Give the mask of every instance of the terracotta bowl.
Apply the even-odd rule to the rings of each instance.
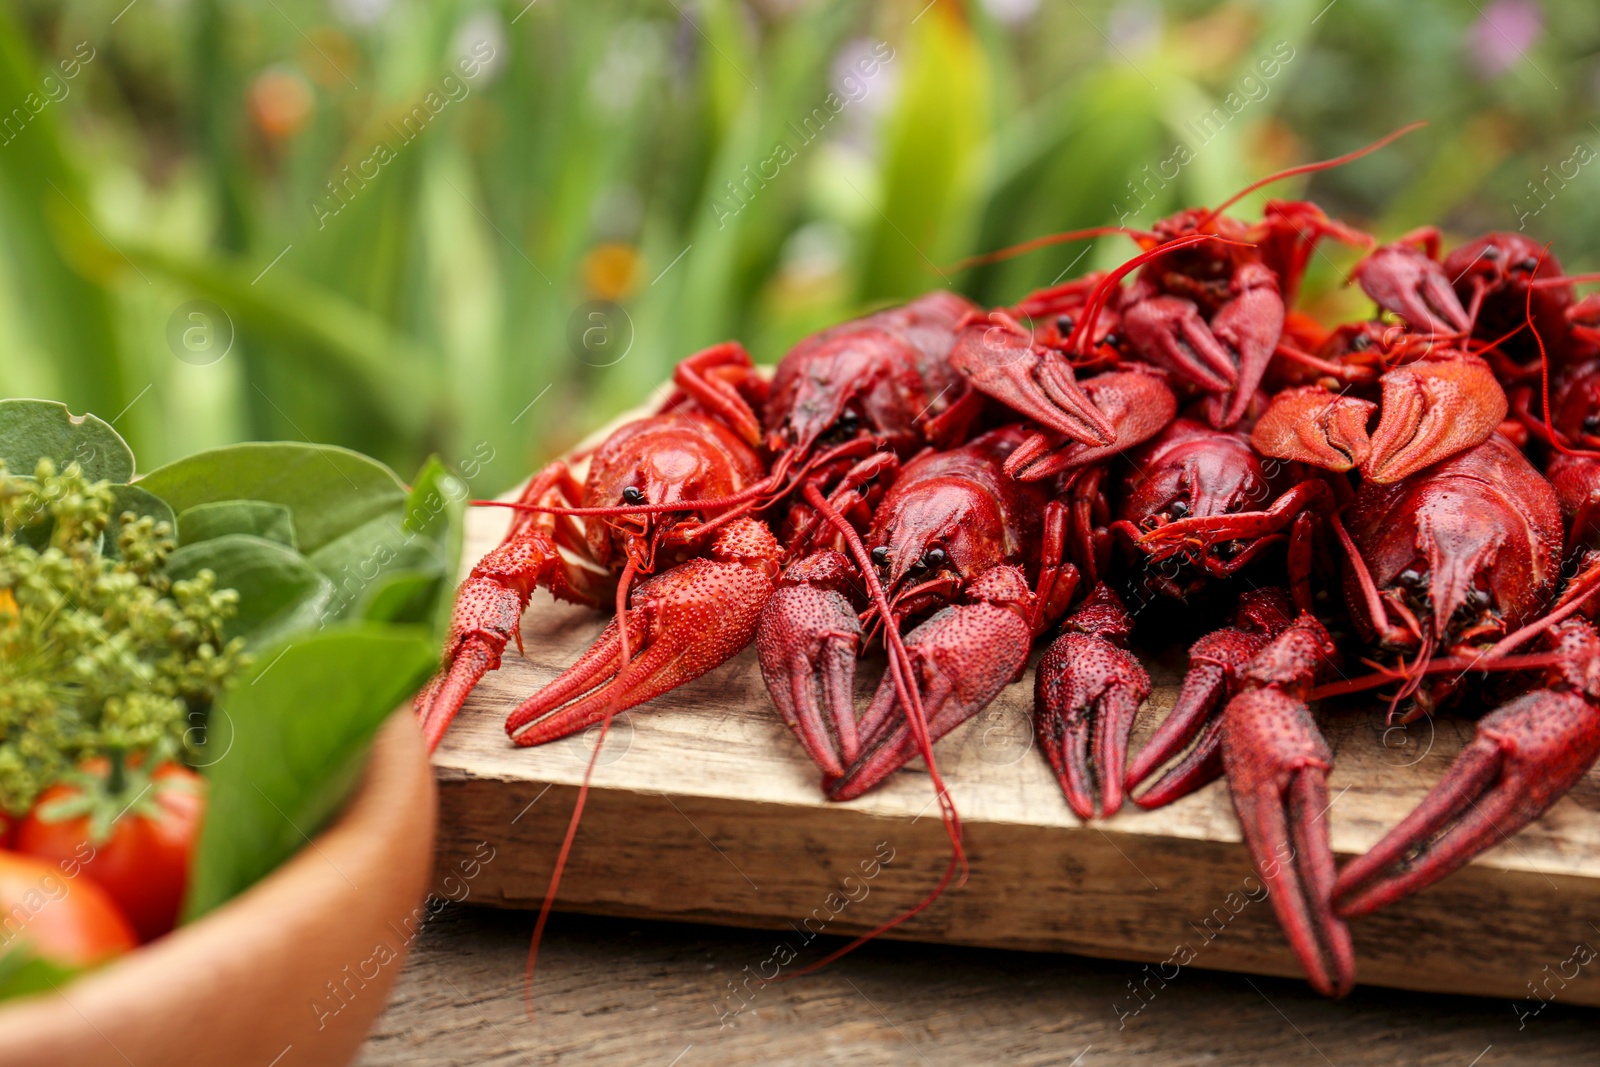
[[[375,742],[363,784],[336,822],[267,879],[211,914],[62,989],[0,1007],[0,1063],[12,1067],[200,1067],[344,1065],[352,1059],[384,1004],[423,913],[419,907],[431,874],[436,813],[435,783],[413,718],[405,708],[392,715]]]

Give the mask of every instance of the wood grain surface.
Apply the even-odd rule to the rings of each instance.
[[[534,988],[536,1017],[529,1021],[522,1000],[522,975],[533,914],[451,906],[423,928],[389,1006],[366,1044],[359,1067],[542,1067],[564,1064],[604,1067],[962,1067],[974,1064],[1037,1067],[1170,1067],[1209,1064],[1255,1067],[1313,1064],[1319,1067],[1543,1067],[1600,1061],[1600,1011],[1554,1004],[1520,1020],[1509,1002],[1360,988],[1343,1002],[1320,998],[1301,981],[1185,969],[1130,1014],[1128,983],[1143,980],[1140,965],[1080,957],[879,941],[810,977],[753,987],[743,1011],[728,1019],[729,987],[770,951],[770,935],[750,930],[557,914],[547,929]]]
[[[602,754],[558,906],[586,912],[762,927],[784,932],[799,960],[814,954],[813,937],[866,930],[920,899],[944,868],[948,851],[925,771],[915,763],[869,796],[843,805],[822,800],[815,771],[772,707],[749,649],[728,665],[616,720]],[[1084,825],[1069,811],[1031,735],[1032,672],[982,714],[938,745],[940,765],[966,826],[972,878],[890,936],[1001,948],[1056,951],[1147,962],[1156,976],[1197,967],[1285,976],[1299,973],[1253,876],[1224,784],[1217,783],[1159,812],[1128,809],[1111,820]],[[1600,932],[1600,776],[1592,774],[1544,819],[1430,891],[1353,925],[1364,983],[1455,993],[1600,1004],[1600,960],[1588,962]],[[501,726],[508,711],[576,658],[605,624],[598,613],[555,603],[540,593],[523,619],[524,656],[509,649],[502,669],[486,677],[434,759],[441,788],[441,867],[448,868],[487,844],[497,855],[473,884],[473,902],[515,908],[538,907],[594,738],[579,736],[533,750],[511,747]],[[1420,799],[1471,735],[1472,722],[1447,717],[1390,733],[1373,707],[1321,719],[1337,762],[1331,778],[1333,843],[1342,858],[1364,851]],[[1151,666],[1158,686],[1141,715],[1136,746],[1172,704],[1181,646]],[[467,559],[474,560],[499,538],[505,514],[478,509],[471,515]],[[869,659],[862,667],[862,699],[878,673]]]

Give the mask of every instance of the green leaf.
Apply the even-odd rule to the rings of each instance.
[[[180,514],[199,504],[247,499],[280,504],[290,509],[301,552],[309,556],[327,544],[380,516],[396,512],[407,494],[404,486],[390,468],[361,454],[337,447],[286,442],[282,443],[249,443],[206,451],[161,467],[140,479],[139,484],[167,501]]]
[[[0,1000],[24,996],[60,988],[75,978],[83,969],[69,966],[41,957],[26,943],[0,955]]]
[[[407,529],[428,537],[437,547],[443,573],[440,591],[431,607],[431,623],[436,637],[442,640],[448,631],[453,607],[454,580],[458,571],[463,544],[465,511],[468,488],[436,455],[430,457],[414,478],[412,489],[407,501],[405,522]]]
[[[78,152],[68,150],[72,131],[78,129],[73,109],[87,93],[80,89],[73,106],[44,106],[17,132],[7,127],[4,150],[0,155],[0,258],[5,261],[9,326],[34,350],[25,354],[10,349],[1,363],[34,359],[48,364],[26,378],[51,384],[35,391],[66,399],[83,410],[120,412],[135,396],[121,339],[136,335],[127,331],[126,306],[112,292],[113,279],[127,264],[111,251],[92,260],[71,255],[65,247],[69,231],[93,234],[93,225],[80,210],[93,214],[96,199],[82,178],[94,170],[78,166]],[[41,75],[53,72],[32,47],[34,19],[14,5],[0,5],[0,99],[8,100],[6,118],[17,118],[14,108],[41,89]],[[95,58],[95,45],[85,40],[50,60]],[[105,41],[99,40],[98,65],[107,64]],[[128,419],[136,425],[147,416],[136,407]],[[10,378],[14,368],[0,365],[0,378]]]
[[[187,545],[233,533],[248,534],[281,543],[291,548],[298,548],[291,509],[284,505],[257,500],[230,500],[197,505],[186,509],[177,517],[177,531],[180,543]]]
[[[460,552],[467,486],[434,456],[420,469],[402,512],[381,516],[335,540],[307,558],[335,583],[337,603],[334,617],[430,623],[441,638],[448,625],[451,604],[445,587],[454,576]],[[428,583],[433,595],[424,595],[423,582]]]
[[[358,617],[373,622],[433,622],[435,608],[440,599],[439,592],[445,585],[442,569],[436,568],[432,570],[410,570],[384,575],[380,581],[374,582],[361,604]]]
[[[109,522],[104,535],[103,554],[109,558],[119,558],[118,537],[123,525],[122,516],[126,513],[132,513],[136,518],[150,516],[158,524],[166,522],[171,530],[177,530],[177,523],[171,507],[158,497],[137,486],[127,485],[116,485],[112,487],[113,498]]]
[[[297,552],[281,543],[245,534],[227,534],[217,538],[180,547],[168,559],[167,574],[174,579],[191,578],[206,568],[215,574],[218,588],[233,588],[241,594],[238,612],[225,629],[228,637],[241,636],[257,647],[317,625],[323,618],[333,598],[333,583]]]
[[[132,479],[135,458],[128,446],[110,425],[93,415],[73,416],[64,404],[45,400],[9,399],[0,401],[0,459],[13,474],[32,476],[39,459],[49,457],[61,470],[70,462],[77,461],[88,479],[124,483]]]
[[[920,22],[909,29],[902,56],[895,58],[899,85],[893,111],[886,128],[880,185],[881,204],[874,204],[859,285],[862,300],[906,299],[948,281],[941,276],[940,264],[949,263],[955,251],[968,245],[978,199],[983,146],[989,135],[988,70],[968,24],[957,6],[934,6]]]
[[[300,372],[325,377],[332,368],[359,382],[363,397],[377,402],[377,412],[397,429],[409,434],[422,434],[444,395],[429,353],[409,335],[395,330],[392,324],[325,287],[306,281],[290,271],[275,271],[263,278],[259,265],[236,256],[192,256],[174,243],[158,244],[135,238],[119,241],[118,248],[134,264],[157,271],[219,304],[239,327],[276,346],[287,359],[298,360]]]
[[[350,532],[309,556],[308,561],[332,581],[337,601],[333,614],[334,618],[359,617],[374,592],[399,572],[419,571],[442,575],[444,569],[436,545],[406,530],[397,513],[380,516]]]
[[[423,629],[357,625],[327,630],[291,642],[276,656],[263,655],[257,667],[225,693],[212,712],[213,724],[227,723],[232,731],[223,754],[205,771],[210,783],[208,809],[194,864],[185,917],[197,918],[253,884],[307,844],[337,810],[360,771],[371,737],[389,714],[426,678],[435,665],[436,647]]]

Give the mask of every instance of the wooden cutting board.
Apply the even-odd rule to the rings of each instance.
[[[751,648],[723,667],[615,720],[603,750],[556,906],[581,912],[771,928],[774,954],[749,963],[748,989],[837,945],[825,936],[865,932],[923,897],[946,867],[948,843],[920,760],[865,798],[840,805],[823,800],[817,772],[772,707]],[[1249,864],[1224,782],[1153,813],[1130,807],[1110,820],[1084,825],[1070,812],[1032,735],[1032,670],[983,713],[938,744],[939,765],[965,824],[972,876],[890,937],[1143,961],[1109,1009],[1130,1018],[1191,966],[1292,977],[1300,973]],[[1592,773],[1543,819],[1430,891],[1352,924],[1363,983],[1502,998],[1507,1014],[1536,1012],[1546,999],[1600,1006],[1600,773]],[[509,648],[501,669],[484,678],[434,758],[441,799],[439,871],[460,870],[494,850],[466,889],[473,904],[538,908],[593,746],[593,733],[529,750],[511,746],[502,725],[509,710],[575,660],[606,624],[598,612],[557,603],[541,591],[523,620],[524,656]],[[1389,731],[1376,705],[1369,713],[1321,718],[1337,762],[1330,781],[1333,845],[1341,860],[1364,851],[1419,801],[1472,734],[1472,721],[1448,717]],[[1182,649],[1151,666],[1156,688],[1138,720],[1135,749],[1173,704]],[[464,567],[498,542],[510,514],[500,509],[471,510]],[[857,694],[863,708],[881,668],[862,663]]]

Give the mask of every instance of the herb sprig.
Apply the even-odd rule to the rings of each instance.
[[[117,767],[133,754],[193,755],[186,743],[229,677],[248,662],[243,640],[225,638],[224,625],[238,611],[239,593],[218,587],[212,571],[173,581],[164,571],[175,544],[171,523],[124,511],[113,528],[115,494],[108,480],[89,481],[77,461],[58,471],[54,460],[40,458],[30,477],[13,474],[0,461],[0,810],[21,816],[42,790],[65,776],[84,758],[105,754]],[[115,550],[106,552],[109,533]]]

